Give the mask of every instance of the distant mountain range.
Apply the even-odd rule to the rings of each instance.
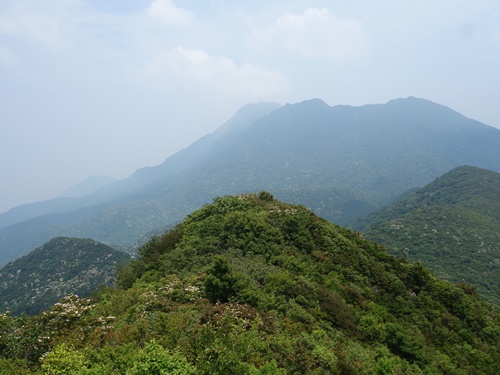
[[[80,183],[71,187],[55,198],[50,200],[18,206],[4,213],[0,214],[0,228],[36,217],[48,214],[57,213],[63,213],[87,206],[92,204],[91,200],[84,199],[105,186],[117,181],[116,179],[108,176],[93,176]]]
[[[101,285],[108,285],[113,282],[115,269],[120,263],[125,264],[130,260],[130,255],[112,248],[104,244],[88,239],[57,237],[40,247],[8,264],[0,270],[0,313],[10,311],[16,314],[26,313],[30,315],[37,314],[41,311],[47,309],[63,297],[69,294],[75,294],[81,297],[87,296]]]
[[[147,232],[179,222],[187,213],[209,202],[215,196],[265,190],[272,192],[278,198],[308,206],[320,215],[338,224],[343,224],[365,215],[391,201],[409,189],[423,186],[455,167],[467,164],[500,172],[500,130],[467,118],[449,108],[421,99],[411,98],[391,100],[386,104],[357,107],[345,106],[331,107],[318,99],[282,106],[266,103],[245,106],[217,131],[202,138],[157,166],[140,169],[129,178],[108,184],[93,193],[77,198],[64,198],[18,207],[0,215],[0,265],[19,257],[55,236],[89,237],[108,244],[129,246]]]
[[[485,298],[500,306],[500,173],[469,166],[463,166],[455,169],[422,188],[406,195],[399,200],[374,212],[366,218],[355,223],[353,227],[364,232],[366,237],[387,245],[389,251],[396,255],[402,256],[411,261],[420,261],[440,277],[455,282],[463,282],[477,286],[479,293]]]

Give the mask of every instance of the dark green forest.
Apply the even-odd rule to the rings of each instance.
[[[130,259],[130,255],[124,252],[116,250],[107,245],[88,239],[61,237],[56,237],[44,245],[8,264],[0,270],[0,311],[9,311],[14,314],[25,313],[29,315],[35,315],[50,307],[67,294],[73,293],[82,296],[88,296],[102,284],[111,285],[115,278],[114,271],[119,264],[126,264]]]
[[[474,288],[464,284],[453,284],[438,278],[419,263],[411,263],[389,254],[383,246],[364,239],[361,234],[328,222],[302,206],[286,204],[274,199],[270,193],[221,197],[189,215],[176,227],[141,246],[138,257],[119,271],[116,286],[101,288],[87,299],[70,295],[36,317],[14,316],[8,313],[0,315],[0,374],[453,374],[500,374],[500,315],[496,307],[481,300]]]
[[[353,227],[365,233],[366,237],[386,245],[392,254],[404,257],[411,261],[420,261],[440,277],[453,282],[463,282],[477,286],[479,294],[491,302],[500,305],[500,173],[469,166],[463,166],[455,169],[422,188],[408,194],[399,200],[373,213],[366,218],[355,223]]]

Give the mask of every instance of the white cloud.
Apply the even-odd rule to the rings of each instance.
[[[147,70],[156,75],[163,75],[172,79],[180,79],[182,84],[189,82],[204,86],[212,89],[219,94],[243,97],[250,99],[270,99],[287,91],[286,81],[280,71],[267,69],[252,63],[244,63],[239,65],[229,58],[221,56],[211,56],[202,50],[179,47],[173,49],[156,55],[147,63]]]
[[[166,23],[173,26],[189,24],[192,21],[194,17],[192,13],[186,9],[178,7],[174,4],[172,0],[154,0],[150,5],[147,10],[147,14],[151,17],[155,19]]]
[[[71,1],[63,2],[54,0],[45,2],[42,6],[40,2],[34,1],[7,1],[0,15],[0,34],[13,38],[16,38],[52,49],[57,50],[67,46],[67,37],[73,33],[74,24],[73,13],[75,6],[79,5],[78,1]]]
[[[310,58],[329,58],[343,61],[355,59],[366,54],[368,46],[368,38],[360,23],[353,19],[339,19],[326,8],[309,8],[302,14],[295,14],[288,12],[279,17],[274,26],[261,30],[254,30],[247,38],[249,44],[254,47],[268,50],[285,49],[288,53],[296,54]]]
[[[491,36],[491,41],[495,44],[500,44],[500,8],[493,12],[490,16],[486,26]]]
[[[10,50],[6,47],[0,45],[0,63],[4,65],[10,66],[15,64],[16,60],[16,59]]]

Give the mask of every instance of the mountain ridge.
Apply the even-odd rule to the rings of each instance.
[[[318,99],[279,107],[273,104],[259,104],[254,107],[255,116],[236,115],[231,119],[233,132],[219,131],[202,138],[184,150],[168,158],[158,166],[140,170],[129,178],[104,187],[100,192],[83,201],[69,202],[75,205],[62,214],[37,220],[39,224],[31,226],[39,241],[48,239],[44,233],[60,227],[60,234],[90,237],[111,244],[125,246],[145,233],[181,220],[187,213],[209,202],[213,196],[264,190],[271,191],[277,198],[293,196],[296,203],[316,204],[310,208],[323,212],[326,218],[342,225],[355,218],[350,211],[353,205],[358,207],[357,215],[361,216],[387,203],[409,189],[422,186],[456,166],[467,164],[500,171],[500,131],[465,117],[447,107],[418,98],[407,98],[386,103],[358,107],[330,106]],[[27,251],[18,241],[20,227],[0,227],[0,265],[7,246],[11,254]],[[118,224],[126,220],[131,224],[126,234]],[[64,220],[75,224],[74,228],[61,224]],[[110,232],[104,233],[99,227],[107,228]],[[88,217],[90,212],[94,213],[94,220]]]

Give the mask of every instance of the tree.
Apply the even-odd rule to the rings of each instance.
[[[215,256],[213,262],[212,266],[208,271],[204,282],[207,298],[213,303],[219,302],[224,303],[229,301],[229,299],[235,296],[239,288],[238,281],[238,276],[233,272],[227,259],[221,256]]]

